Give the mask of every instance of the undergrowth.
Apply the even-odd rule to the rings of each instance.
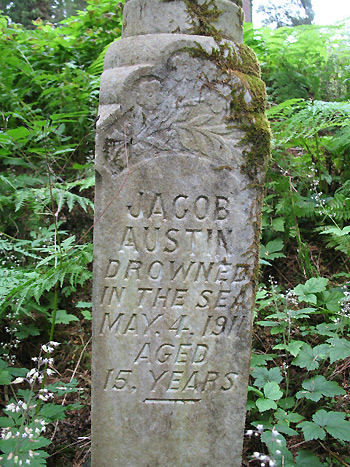
[[[3,414],[0,418],[2,465],[82,465],[88,457],[89,443],[90,300],[92,245],[94,121],[96,114],[100,74],[106,47],[121,33],[121,12],[111,0],[89,0],[87,10],[55,26],[38,20],[31,31],[10,22],[4,15],[0,17],[0,50],[4,65],[0,70],[0,208],[2,216],[0,231],[1,262],[0,267],[0,379]],[[262,221],[260,256],[261,266],[254,332],[254,340],[243,466],[349,466],[350,423],[346,417],[349,412],[350,346],[348,341],[350,318],[349,222],[350,216],[350,108],[349,104],[348,25],[343,24],[341,36],[331,27],[304,26],[295,28],[248,30],[245,39],[258,55],[269,95],[270,106],[268,115],[274,136],[272,159],[267,176]]]

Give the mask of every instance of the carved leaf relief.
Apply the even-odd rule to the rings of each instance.
[[[193,118],[186,123],[180,123],[177,128],[177,131],[180,137],[181,142],[186,149],[192,152],[196,152],[200,151],[204,156],[211,157],[215,154],[218,154],[225,159],[230,159],[232,150],[229,143],[232,141],[232,130],[228,129],[225,124],[210,125],[211,118],[210,115],[200,115]]]

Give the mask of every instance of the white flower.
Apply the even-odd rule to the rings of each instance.
[[[264,428],[263,424],[258,424],[257,427],[256,427],[259,432],[262,432]]]
[[[19,377],[15,379],[12,383],[13,384],[18,384],[23,382],[24,380],[24,378]]]
[[[16,407],[14,403],[10,403],[12,404],[8,404],[5,409],[6,410],[10,411],[14,413],[16,411]]]
[[[281,451],[280,450],[276,450],[276,454],[279,455],[281,454]]]
[[[7,440],[11,438],[12,437],[12,433],[10,430],[4,437],[3,439]]]
[[[277,435],[278,437],[279,433],[274,427],[272,430],[272,435],[276,437]]]
[[[56,347],[60,345],[60,343],[59,342],[51,341],[49,343],[50,346]]]

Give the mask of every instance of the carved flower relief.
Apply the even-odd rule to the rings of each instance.
[[[198,72],[201,68],[202,64],[196,59],[191,58],[188,53],[181,52],[173,55],[169,60],[169,62],[173,69],[172,74],[173,79],[178,82],[185,80],[189,81],[193,79],[193,71],[196,70],[198,74]]]
[[[200,60],[196,67],[195,60],[182,52],[171,57],[171,72],[169,72],[169,63],[153,70],[152,75],[148,74],[137,78],[133,84],[132,94],[125,97],[124,112],[117,114],[114,125],[106,132],[104,152],[108,165],[113,173],[118,173],[126,167],[126,146],[131,166],[143,159],[168,152],[185,152],[210,158],[215,158],[230,166],[240,164],[240,153],[235,146],[244,135],[227,127],[225,120],[228,102],[226,98],[229,92],[228,86],[212,84],[209,79],[213,71],[210,65],[206,70],[206,75],[198,76]],[[174,75],[178,78],[174,82]]]
[[[146,109],[150,109],[158,107],[163,102],[164,98],[162,94],[162,86],[160,81],[152,78],[141,80],[138,86],[138,93],[137,91],[138,100],[137,104]]]

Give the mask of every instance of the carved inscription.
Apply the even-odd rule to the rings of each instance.
[[[103,390],[118,393],[136,394],[145,404],[200,403],[202,393],[228,393],[234,391],[239,372],[235,365],[216,367],[218,349],[229,348],[229,340],[241,338],[246,329],[249,318],[244,307],[240,306],[245,297],[244,291],[249,287],[251,264],[248,255],[241,255],[242,262],[237,262],[227,247],[234,242],[232,225],[228,222],[233,201],[226,195],[215,195],[180,193],[170,195],[158,192],[139,191],[133,199],[123,205],[125,224],[120,226],[115,233],[113,249],[114,255],[103,263],[104,277],[97,298],[101,308],[98,334],[100,339],[108,339],[116,345],[128,349],[125,362],[110,366],[103,376]]]

